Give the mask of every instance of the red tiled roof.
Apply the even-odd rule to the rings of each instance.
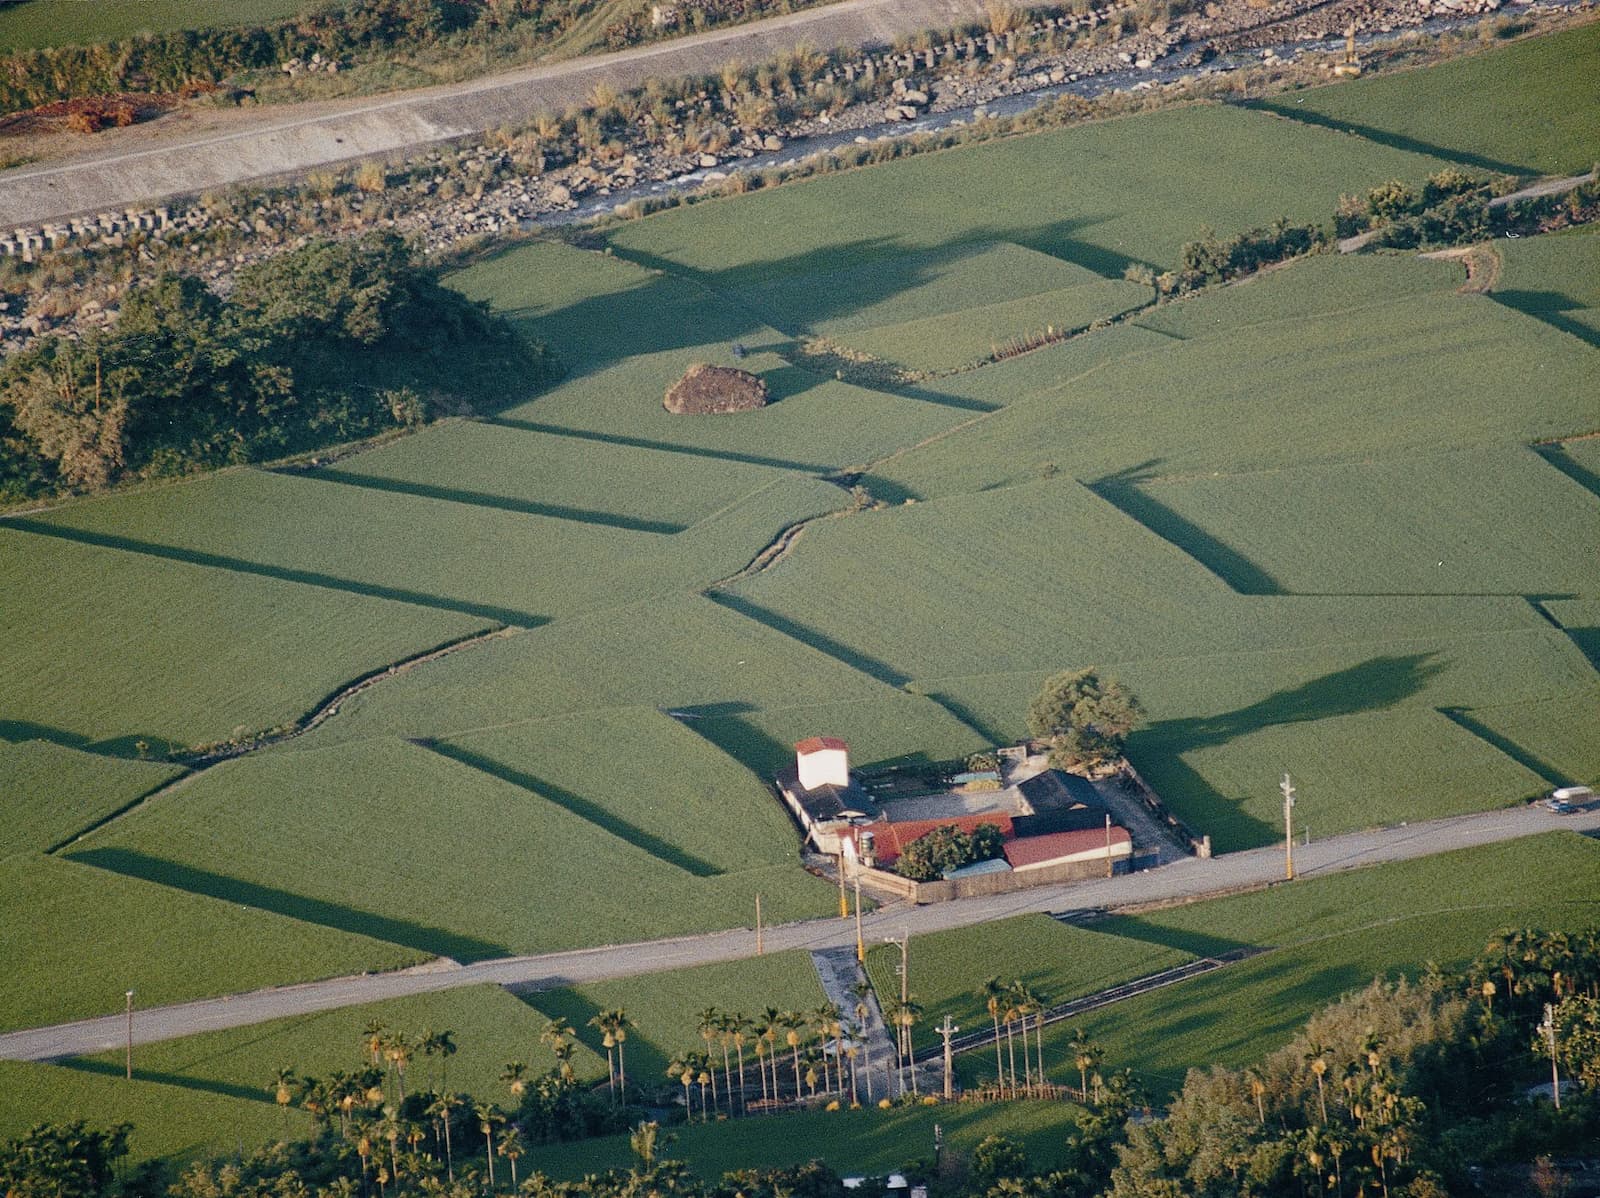
[[[841,751],[847,751],[848,747],[846,743],[838,738],[819,736],[814,736],[796,743],[795,748],[798,753],[804,755],[828,750]]]
[[[1061,858],[1105,849],[1107,838],[1104,828],[1055,833],[1009,840],[1004,847],[1004,854],[1013,868],[1042,864]],[[1114,850],[1118,845],[1131,845],[1131,836],[1125,828],[1113,825],[1110,831],[1110,842]]]
[[[1014,833],[1009,813],[995,812],[935,819],[895,822],[880,821],[863,827],[851,828],[840,834],[854,840],[861,830],[871,832],[875,840],[875,853],[878,863],[886,865],[898,859],[907,845],[940,827],[954,826],[970,834],[981,824],[992,824],[999,828],[1003,837],[1010,838]]]

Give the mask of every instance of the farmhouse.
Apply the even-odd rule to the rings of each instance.
[[[1065,881],[1128,868],[1134,849],[1131,833],[1119,825],[1097,788],[1086,779],[1051,768],[1032,774],[1013,785],[989,792],[940,794],[875,802],[850,772],[847,743],[832,737],[812,736],[795,744],[795,760],[776,777],[778,791],[815,851],[839,857],[842,868],[867,880],[915,888],[918,901]],[[1002,856],[949,871],[937,885],[911,883],[887,873],[913,843],[937,829],[953,827],[970,834],[985,824],[999,829],[1004,845]]]
[[[883,818],[880,809],[852,779],[848,765],[848,747],[843,741],[830,737],[814,736],[797,743],[795,764],[782,770],[776,780],[779,793],[799,823],[802,831],[820,853],[836,854],[842,851],[840,833],[854,824],[874,822]]]

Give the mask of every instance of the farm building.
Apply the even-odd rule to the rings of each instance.
[[[1003,851],[1007,861],[1016,873],[1087,862],[1105,862],[1109,859],[1112,865],[1131,857],[1133,848],[1131,835],[1127,830],[1114,824],[1107,827],[1103,824],[1101,828],[1066,831],[1015,838],[1006,843]]]
[[[842,851],[840,834],[854,824],[882,820],[881,810],[851,778],[848,766],[848,748],[844,741],[829,737],[812,737],[797,743],[795,763],[781,771],[776,779],[779,794],[798,821],[805,836],[821,852],[835,854]]]

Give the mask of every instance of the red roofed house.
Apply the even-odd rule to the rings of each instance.
[[[864,826],[853,827],[841,833],[841,839],[853,846],[847,850],[853,858],[859,856],[859,839],[862,832],[870,833],[873,839],[873,854],[879,867],[888,868],[904,853],[906,846],[939,828],[953,826],[969,834],[985,823],[996,826],[1008,841],[1013,835],[1012,817],[1006,812],[990,812],[934,819],[894,822],[880,821]]]
[[[1109,829],[1086,829],[1059,832],[1010,840],[1004,845],[1004,855],[1016,873],[1079,862],[1106,860],[1109,835],[1110,858],[1113,862],[1131,857],[1133,848],[1131,834],[1121,826],[1111,825]]]

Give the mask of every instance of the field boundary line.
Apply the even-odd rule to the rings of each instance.
[[[246,742],[195,754],[181,754],[173,760],[184,772],[147,792],[119,809],[97,820],[47,849],[45,854],[55,856],[94,833],[188,783],[216,766],[289,742],[313,730],[338,714],[343,703],[362,694],[383,682],[450,655],[498,639],[505,639],[529,630],[521,627],[499,627],[452,641],[374,670],[342,686],[283,731],[265,733]]]

